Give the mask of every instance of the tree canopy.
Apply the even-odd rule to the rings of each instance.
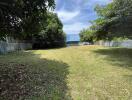
[[[43,18],[42,17],[46,16],[46,11],[47,13],[48,9],[54,9],[55,5],[55,4],[54,0],[1,0],[0,3],[0,37],[3,37],[9,35],[22,37],[22,35],[27,36],[27,35],[31,35],[35,33],[40,31],[40,26],[41,26],[40,22],[41,22]]]
[[[93,43],[94,39],[94,35],[92,30],[87,29],[83,29],[79,34],[80,36],[81,42],[88,42]]]
[[[49,10],[51,10],[55,8],[55,4],[54,0],[1,0],[0,3],[0,38],[4,38],[9,36],[17,38],[21,40],[29,40],[33,43],[34,47],[38,49],[39,48],[51,47],[60,46],[64,46],[65,44],[65,35],[63,31],[63,25],[56,14],[49,12]]]
[[[98,27],[99,25],[99,29],[97,29],[97,34],[105,33],[105,37],[109,39],[112,39],[114,37],[126,37],[131,38],[132,34],[131,35],[132,27],[132,0],[114,0],[113,2],[103,7],[96,7],[95,11],[96,11],[99,16],[99,17],[96,21],[95,19],[95,23]],[[102,20],[101,23],[100,25],[97,20],[101,20],[100,19]]]
[[[92,24],[90,28],[88,29],[90,30],[94,30],[92,31],[96,39],[99,40],[101,39],[110,40],[116,37],[118,38],[119,37],[132,38],[132,32],[131,34],[132,30],[132,0],[113,0],[112,2],[104,6],[100,5],[96,5],[95,10],[98,16],[98,18],[97,19],[92,21]]]
[[[41,27],[41,33],[40,31],[37,35],[36,33],[33,37],[34,39],[34,46],[35,50],[37,48],[38,50],[38,48],[42,49],[43,48],[47,48],[60,47],[65,46],[66,36],[65,38],[65,33],[63,31],[63,25],[59,18],[58,18],[57,14],[49,12],[47,15],[47,17],[46,24],[45,22],[43,27]]]

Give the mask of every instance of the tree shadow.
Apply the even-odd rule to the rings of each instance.
[[[69,91],[67,84],[67,76],[69,73],[69,69],[68,71],[69,65],[63,62],[52,60],[40,58],[40,55],[37,55],[30,52],[17,52],[19,53],[14,53],[7,55],[2,55],[2,57],[0,57],[0,67],[0,100],[24,100],[26,99],[31,100],[72,100]],[[5,59],[7,60],[2,60]]]
[[[104,49],[99,49],[94,51],[94,54],[95,52],[98,56],[103,55],[105,56],[102,58],[102,59],[106,61],[111,65],[119,67],[130,70],[131,72],[132,70],[132,49],[124,48],[108,48]],[[126,75],[123,75],[123,77],[127,80],[125,81],[130,82],[131,85],[132,81],[132,72],[130,75],[130,73]]]
[[[132,70],[132,49],[124,48],[108,48],[110,49],[106,48],[108,49],[100,49],[93,51],[99,55],[102,55],[107,56],[103,59],[105,60],[109,61],[107,62],[110,63],[112,65],[118,66],[124,68],[131,70]]]

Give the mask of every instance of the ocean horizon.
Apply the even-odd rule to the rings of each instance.
[[[79,34],[66,34],[66,42],[73,41],[80,41],[80,37]]]

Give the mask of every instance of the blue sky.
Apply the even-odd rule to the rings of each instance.
[[[90,26],[90,25],[89,21],[92,20],[96,19],[97,17],[96,13],[94,12],[94,8],[96,4],[104,5],[109,3],[110,2],[112,1],[110,0],[55,0],[56,2],[56,7],[55,11],[58,15],[62,22],[64,26],[63,29],[66,34],[77,34],[84,28],[86,28]]]

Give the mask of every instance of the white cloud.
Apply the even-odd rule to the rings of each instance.
[[[96,18],[97,17],[95,11],[94,13],[94,8],[96,4],[99,4],[104,5],[109,3],[113,0],[63,0],[65,1],[61,0],[55,0],[57,5],[58,10],[57,8],[55,12],[56,13],[57,13],[59,18],[60,18],[63,24],[64,24],[64,29],[63,27],[64,32],[66,32],[68,34],[77,34],[84,28],[88,28],[90,25],[91,24],[87,22],[90,20],[92,20]]]
[[[80,11],[68,12],[70,11],[61,10],[56,12],[57,13],[59,18],[60,18],[63,23],[64,23],[71,20],[78,15],[79,15]]]

